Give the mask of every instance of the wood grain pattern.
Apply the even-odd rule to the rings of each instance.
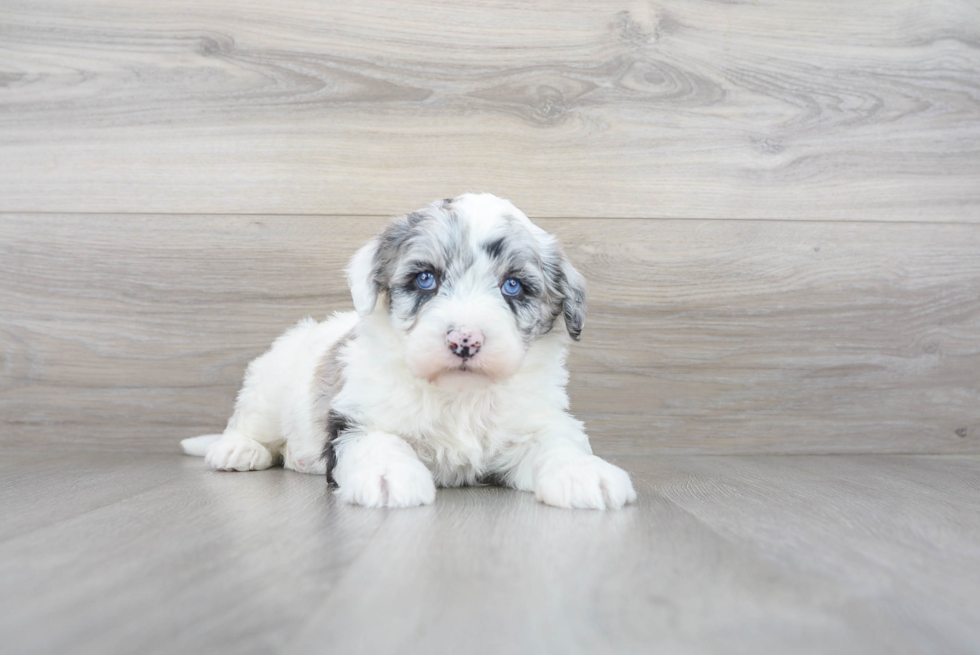
[[[621,460],[643,486],[637,506],[624,512],[585,516],[545,509],[531,497],[493,489],[480,496],[464,491],[444,499],[437,511],[420,516],[394,514],[381,529],[290,649],[304,653],[322,652],[323,645],[360,652],[448,652],[447,643],[470,652],[625,653],[671,652],[791,653],[969,652],[979,635],[970,618],[980,607],[977,534],[978,459],[930,462],[918,471],[919,459],[844,458],[625,458]],[[907,574],[906,566],[926,553],[935,553],[921,570]],[[949,592],[943,586],[968,570]],[[368,579],[383,579],[386,584],[366,585]]]
[[[7,0],[0,9],[0,211],[277,213],[391,215],[464,190],[492,190],[538,216],[977,221],[980,210],[980,6],[968,0],[874,2],[845,0],[791,3],[588,0],[535,2],[376,2],[184,0],[164,3],[82,0]]]
[[[130,458],[114,459],[101,452],[80,452],[76,449],[64,452],[47,451],[40,455],[30,456],[5,451],[0,476],[0,516],[4,516],[0,528],[0,543],[100,508],[128,500],[134,496],[172,483],[180,477],[180,472],[171,466],[151,466],[152,457],[134,470],[134,460]],[[41,507],[44,511],[32,511]]]
[[[18,503],[0,496],[0,503],[19,520],[24,513],[59,519],[0,543],[0,602],[5,648],[14,653],[197,652],[273,652],[308,611],[307,605],[327,592],[386,518],[383,513],[352,512],[331,503],[332,498],[322,478],[311,476],[262,476],[247,478],[202,475],[200,459],[135,454],[130,459],[75,454],[56,469],[79,489],[75,497],[52,496],[47,477],[24,476],[14,488]],[[87,508],[94,480],[106,477],[108,471],[127,470],[128,478],[118,486],[132,491],[115,501]],[[54,467],[47,459],[23,457],[16,460],[22,472]],[[142,489],[145,480],[167,474],[171,482]]]
[[[973,653],[980,638],[980,458],[970,456],[623,457],[619,461],[637,481],[638,504],[618,512],[567,511],[542,506],[529,494],[493,487],[441,490],[433,506],[404,510],[373,510],[340,504],[320,478],[277,469],[246,474],[206,472],[199,458],[120,452],[57,458],[43,453],[13,452],[3,460],[24,474],[0,485],[0,509],[25,530],[0,540],[0,627],[7,651],[19,653],[294,653],[321,652],[476,653],[744,653]],[[107,474],[117,481],[116,498],[97,498]],[[79,494],[52,494],[58,475]]]
[[[590,283],[590,310],[582,342],[572,347],[572,409],[586,421],[597,447],[609,453],[880,452],[980,452],[980,226],[968,224],[917,224],[549,219],[538,223],[558,235]],[[267,348],[276,335],[302,317],[351,308],[341,269],[356,247],[379,229],[384,220],[328,217],[5,216],[0,221],[0,335],[4,362],[0,379],[0,439],[9,446],[53,448],[69,444],[171,451],[179,438],[222,429],[247,362]]]

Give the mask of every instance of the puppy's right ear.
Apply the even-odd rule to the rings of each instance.
[[[380,234],[369,241],[352,258],[346,270],[355,308],[361,316],[367,316],[374,310],[380,295],[388,290],[392,268],[398,257],[399,251],[414,226],[424,219],[423,213],[415,212],[406,216],[399,216],[392,219]]]
[[[374,309],[377,302],[379,287],[377,280],[377,259],[379,244],[379,238],[375,237],[362,247],[352,258],[346,270],[347,278],[355,308],[359,315],[364,316],[369,315]]]

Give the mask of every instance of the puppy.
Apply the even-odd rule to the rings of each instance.
[[[225,433],[183,440],[185,453],[205,456],[207,465],[218,470],[263,470],[280,461],[289,470],[326,475],[344,501],[367,506],[410,507],[433,502],[437,488],[494,482],[535,494],[542,502],[564,508],[618,508],[637,499],[627,472],[593,455],[583,424],[568,413],[566,354],[568,343],[581,335],[585,313],[585,280],[567,259],[556,241],[509,202],[488,194],[466,194],[397,218],[356,253],[346,270],[356,312],[338,313],[320,324],[307,318],[278,338],[270,350],[250,363]]]

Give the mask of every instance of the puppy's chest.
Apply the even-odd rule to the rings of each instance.
[[[507,421],[493,409],[494,403],[489,399],[480,398],[469,402],[440,402],[425,398],[411,405],[398,408],[391,406],[385,409],[387,429],[409,440],[423,454],[429,453],[436,459],[446,459],[478,466],[501,451],[514,441],[515,435],[506,426]]]

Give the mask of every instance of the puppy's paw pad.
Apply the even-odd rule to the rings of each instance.
[[[207,465],[217,470],[228,471],[238,471],[261,470],[269,468],[273,462],[272,456],[268,449],[258,442],[247,439],[222,439],[211,445],[206,453],[205,460]]]
[[[636,500],[636,494],[628,474],[622,469],[595,456],[584,456],[547,472],[539,480],[535,490],[537,498],[546,504],[566,508],[603,509],[616,509]]]
[[[436,489],[430,472],[420,461],[400,463],[392,463],[382,466],[371,466],[347,475],[340,485],[338,493],[346,502],[371,507],[411,507],[431,503],[435,500]]]

